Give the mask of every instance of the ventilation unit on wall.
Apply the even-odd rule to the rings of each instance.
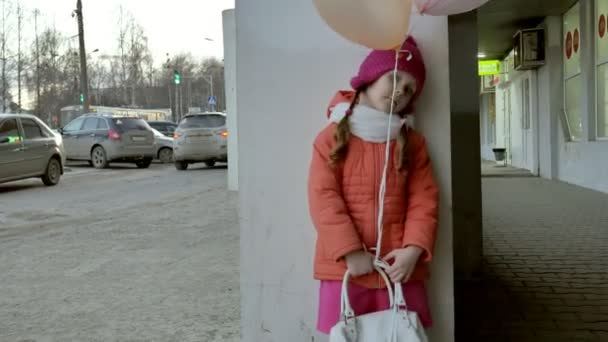
[[[544,28],[536,28],[534,29],[526,29],[518,31],[514,36],[513,40],[514,48],[513,50],[514,54],[514,61],[513,65],[515,70],[525,70],[537,68],[545,64]]]

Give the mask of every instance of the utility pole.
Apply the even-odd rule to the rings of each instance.
[[[210,92],[212,97],[214,97],[214,87],[213,78],[213,74],[210,74]],[[215,112],[216,110],[216,104],[212,104],[212,111]],[[217,99],[215,101],[217,104]]]
[[[183,88],[180,84],[179,88],[180,88],[179,94],[180,92],[180,99],[179,103],[180,109],[180,121],[184,113],[183,102]]]
[[[40,99],[41,97],[41,91],[40,68],[40,56],[39,45],[38,22],[38,17],[40,12],[37,8],[34,12],[35,24],[35,33],[36,55],[36,108],[35,112],[39,117],[41,113]]]
[[[89,110],[90,102],[88,91],[87,59],[85,46],[84,27],[83,21],[82,0],[77,0],[77,7],[76,12],[78,23],[79,40],[80,54],[80,66],[81,64],[80,83],[81,93],[83,96],[83,112],[88,114]]]
[[[169,81],[167,85],[168,91],[169,107],[171,108],[172,114],[172,118],[173,122],[177,122],[176,114],[173,108],[171,90],[171,81]],[[165,67],[169,73],[170,76],[170,65],[171,59],[170,61],[169,53],[166,53],[167,58]]]
[[[174,69],[174,78],[173,78],[175,86],[175,100],[176,114],[178,118],[178,120],[181,120],[181,102],[179,99],[179,87],[181,83],[181,75],[177,69],[177,63],[176,65],[176,69]]]
[[[190,107],[191,109],[193,104],[192,101],[192,77],[188,78],[188,102],[188,112],[190,111]]]
[[[208,78],[203,75],[202,76],[203,79],[208,83],[210,88],[210,92],[209,93],[210,97],[214,97],[214,89],[213,74],[210,73]],[[211,107],[211,111],[215,111],[215,107],[217,106],[212,104]]]
[[[179,97],[178,90],[179,88],[178,84],[175,84],[175,109],[176,115],[179,121],[181,119],[179,107],[178,95]]]

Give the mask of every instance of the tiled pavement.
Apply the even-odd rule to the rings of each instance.
[[[535,178],[483,178],[484,248],[484,273],[480,280],[474,283],[457,285],[457,315],[459,322],[457,328],[458,341],[608,341],[608,195],[561,183]]]

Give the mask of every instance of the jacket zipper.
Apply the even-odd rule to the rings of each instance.
[[[378,232],[378,225],[377,227],[378,222],[379,206],[380,205],[379,200],[378,172],[378,158],[377,147],[383,145],[373,145],[374,157],[374,198],[375,196],[374,203],[374,232],[375,240],[374,238],[375,244],[376,247],[379,239]],[[378,273],[376,276],[376,288],[379,289],[380,287],[380,277],[381,277]],[[374,251],[377,253],[381,253],[381,251]]]

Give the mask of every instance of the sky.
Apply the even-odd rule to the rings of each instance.
[[[86,51],[99,50],[99,55],[114,55],[117,51],[119,9],[121,4],[126,11],[131,12],[135,19],[143,28],[149,40],[149,46],[157,65],[165,61],[167,52],[171,55],[183,52],[190,52],[196,57],[213,56],[223,58],[222,10],[234,8],[234,0],[176,0],[166,1],[144,0],[82,0],[85,26]],[[70,15],[76,7],[76,0],[20,0],[31,19],[35,8],[40,9],[39,30],[46,25],[55,26],[57,30],[69,36],[77,35],[77,21]],[[78,46],[78,39],[73,39],[74,47]],[[33,25],[28,25],[28,30],[33,30]]]

